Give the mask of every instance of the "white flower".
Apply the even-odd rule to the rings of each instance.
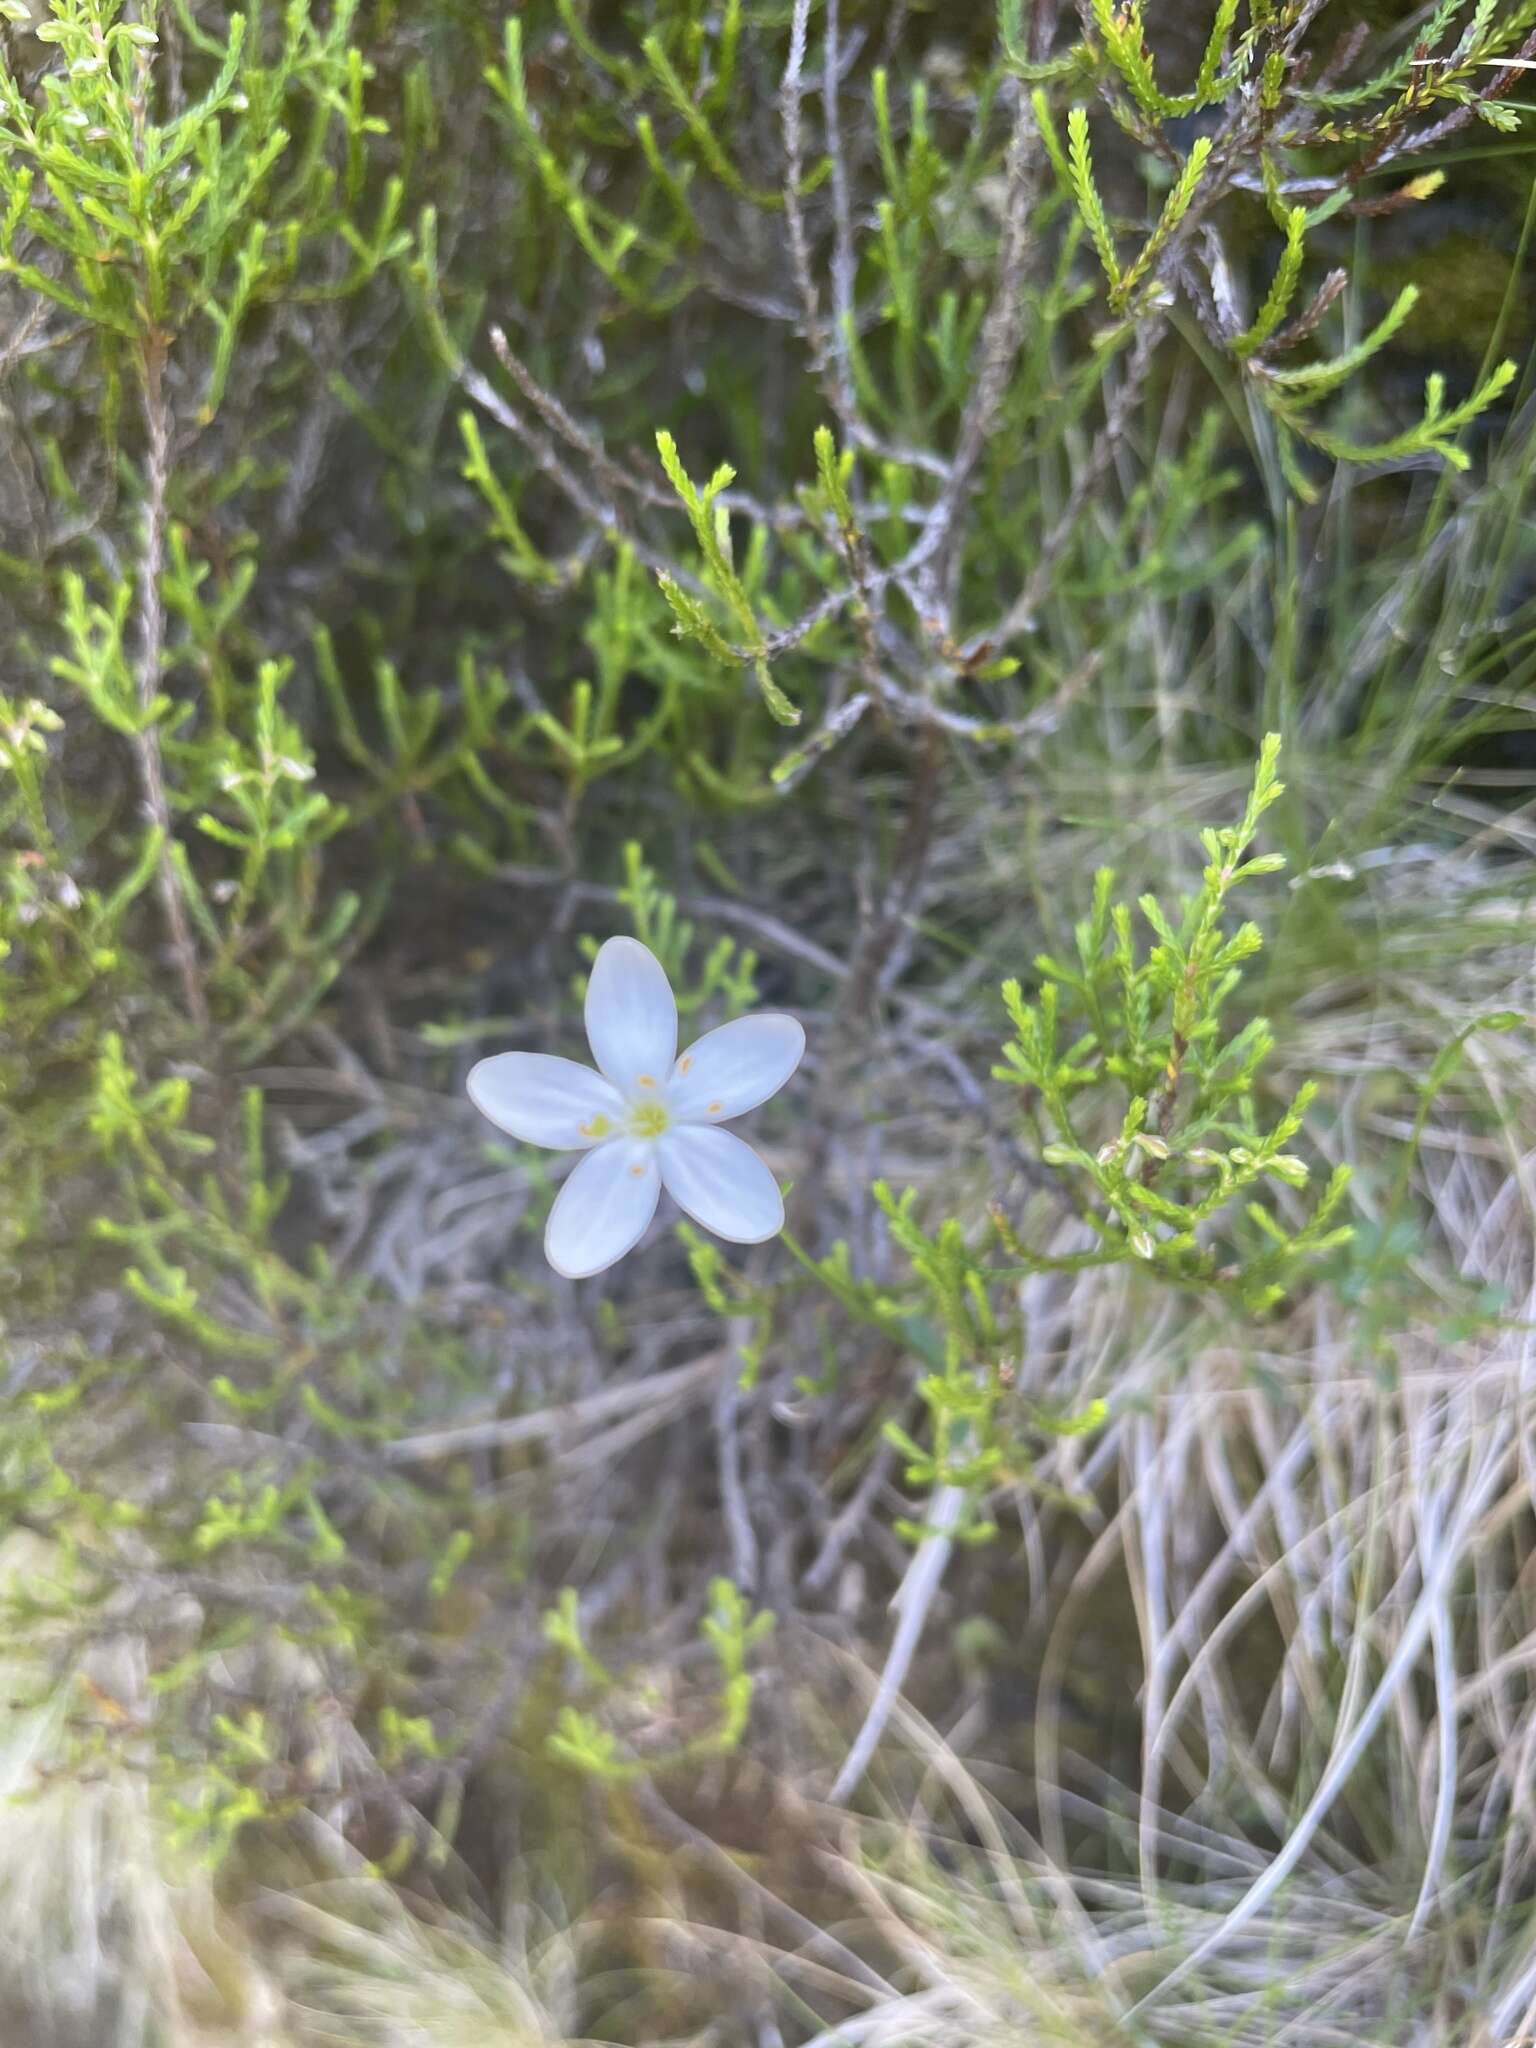
[[[599,1073],[561,1057],[511,1051],[482,1060],[469,1073],[467,1089],[478,1110],[511,1136],[542,1147],[584,1150],[553,1205],[545,1235],[545,1254],[556,1271],[569,1278],[588,1277],[614,1264],[636,1244],[653,1218],[663,1185],[691,1219],[722,1238],[741,1243],[757,1243],[776,1235],[785,1221],[782,1199],[772,1173],[747,1143],[717,1126],[767,1101],[792,1076],[804,1052],[804,1028],[790,1015],[759,1012],[710,1030],[677,1058],[677,1009],[665,971],[650,950],[631,938],[615,937],[603,944],[592,967],[585,1005],[586,1030]]]

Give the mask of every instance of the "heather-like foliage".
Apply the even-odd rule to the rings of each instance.
[[[1536,1997],[1516,1926],[1531,1874],[1527,1390],[1530,1297],[1532,577],[1525,155],[1536,8],[1517,0],[1338,13],[1315,0],[933,9],[842,0],[388,0],[0,0],[0,1495],[10,1717],[0,1767],[17,1819],[0,1886],[18,1934],[0,1997],[26,2039],[426,2042],[569,2037],[915,2042],[1514,2039]],[[726,1246],[669,1221],[594,1281],[552,1276],[538,1248],[565,1167],[480,1123],[462,1085],[482,1055],[571,1052],[586,971],[613,933],[638,937],[671,979],[687,1039],[760,1008],[801,1020],[806,1063],[753,1127],[787,1204],[783,1238]],[[1496,275],[1461,322],[1437,263],[1470,209]]]

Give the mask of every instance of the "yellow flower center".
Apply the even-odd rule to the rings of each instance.
[[[629,1117],[629,1130],[637,1138],[655,1139],[662,1135],[669,1126],[670,1119],[665,1105],[657,1100],[632,1104]]]

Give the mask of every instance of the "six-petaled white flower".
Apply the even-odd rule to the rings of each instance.
[[[509,1051],[478,1062],[468,1075],[468,1093],[478,1109],[507,1134],[537,1146],[586,1152],[563,1184],[547,1223],[544,1252],[554,1269],[568,1278],[586,1277],[610,1267],[636,1244],[651,1221],[663,1186],[694,1221],[730,1242],[757,1243],[776,1235],[785,1221],[781,1195],[771,1171],[746,1143],[718,1125],[761,1104],[789,1080],[804,1053],[804,1030],[795,1018],[777,1013],[756,1013],[711,1029],[677,1057],[677,1009],[665,971],[650,950],[635,940],[616,936],[602,946],[591,970],[585,1006],[586,1029],[597,1072],[560,1057]]]

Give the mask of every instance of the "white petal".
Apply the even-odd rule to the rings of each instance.
[[[572,1279],[590,1276],[616,1263],[638,1242],[655,1214],[661,1186],[654,1146],[643,1142],[615,1141],[600,1146],[580,1160],[562,1187],[548,1219],[544,1244],[547,1259],[557,1272]]]
[[[627,1097],[655,1090],[659,1100],[676,1054],[677,1015],[675,1002],[663,967],[648,949],[633,939],[617,936],[604,943],[592,967],[584,1015],[593,1056],[604,1075]]]
[[[677,1060],[667,1093],[667,1105],[674,1119],[685,1122],[712,1122],[741,1115],[775,1094],[792,1075],[804,1054],[805,1031],[795,1018],[777,1013],[760,1013],[731,1021],[703,1035]]]
[[[474,1106],[501,1129],[524,1142],[555,1149],[579,1149],[597,1143],[621,1125],[625,1112],[622,1099],[606,1080],[589,1068],[564,1058],[510,1051],[481,1060],[471,1069],[466,1086]]]
[[[661,1175],[665,1187],[687,1214],[700,1225],[731,1242],[756,1243],[776,1235],[784,1223],[783,1201],[772,1173],[750,1146],[725,1130],[683,1125],[669,1130],[659,1143]]]

